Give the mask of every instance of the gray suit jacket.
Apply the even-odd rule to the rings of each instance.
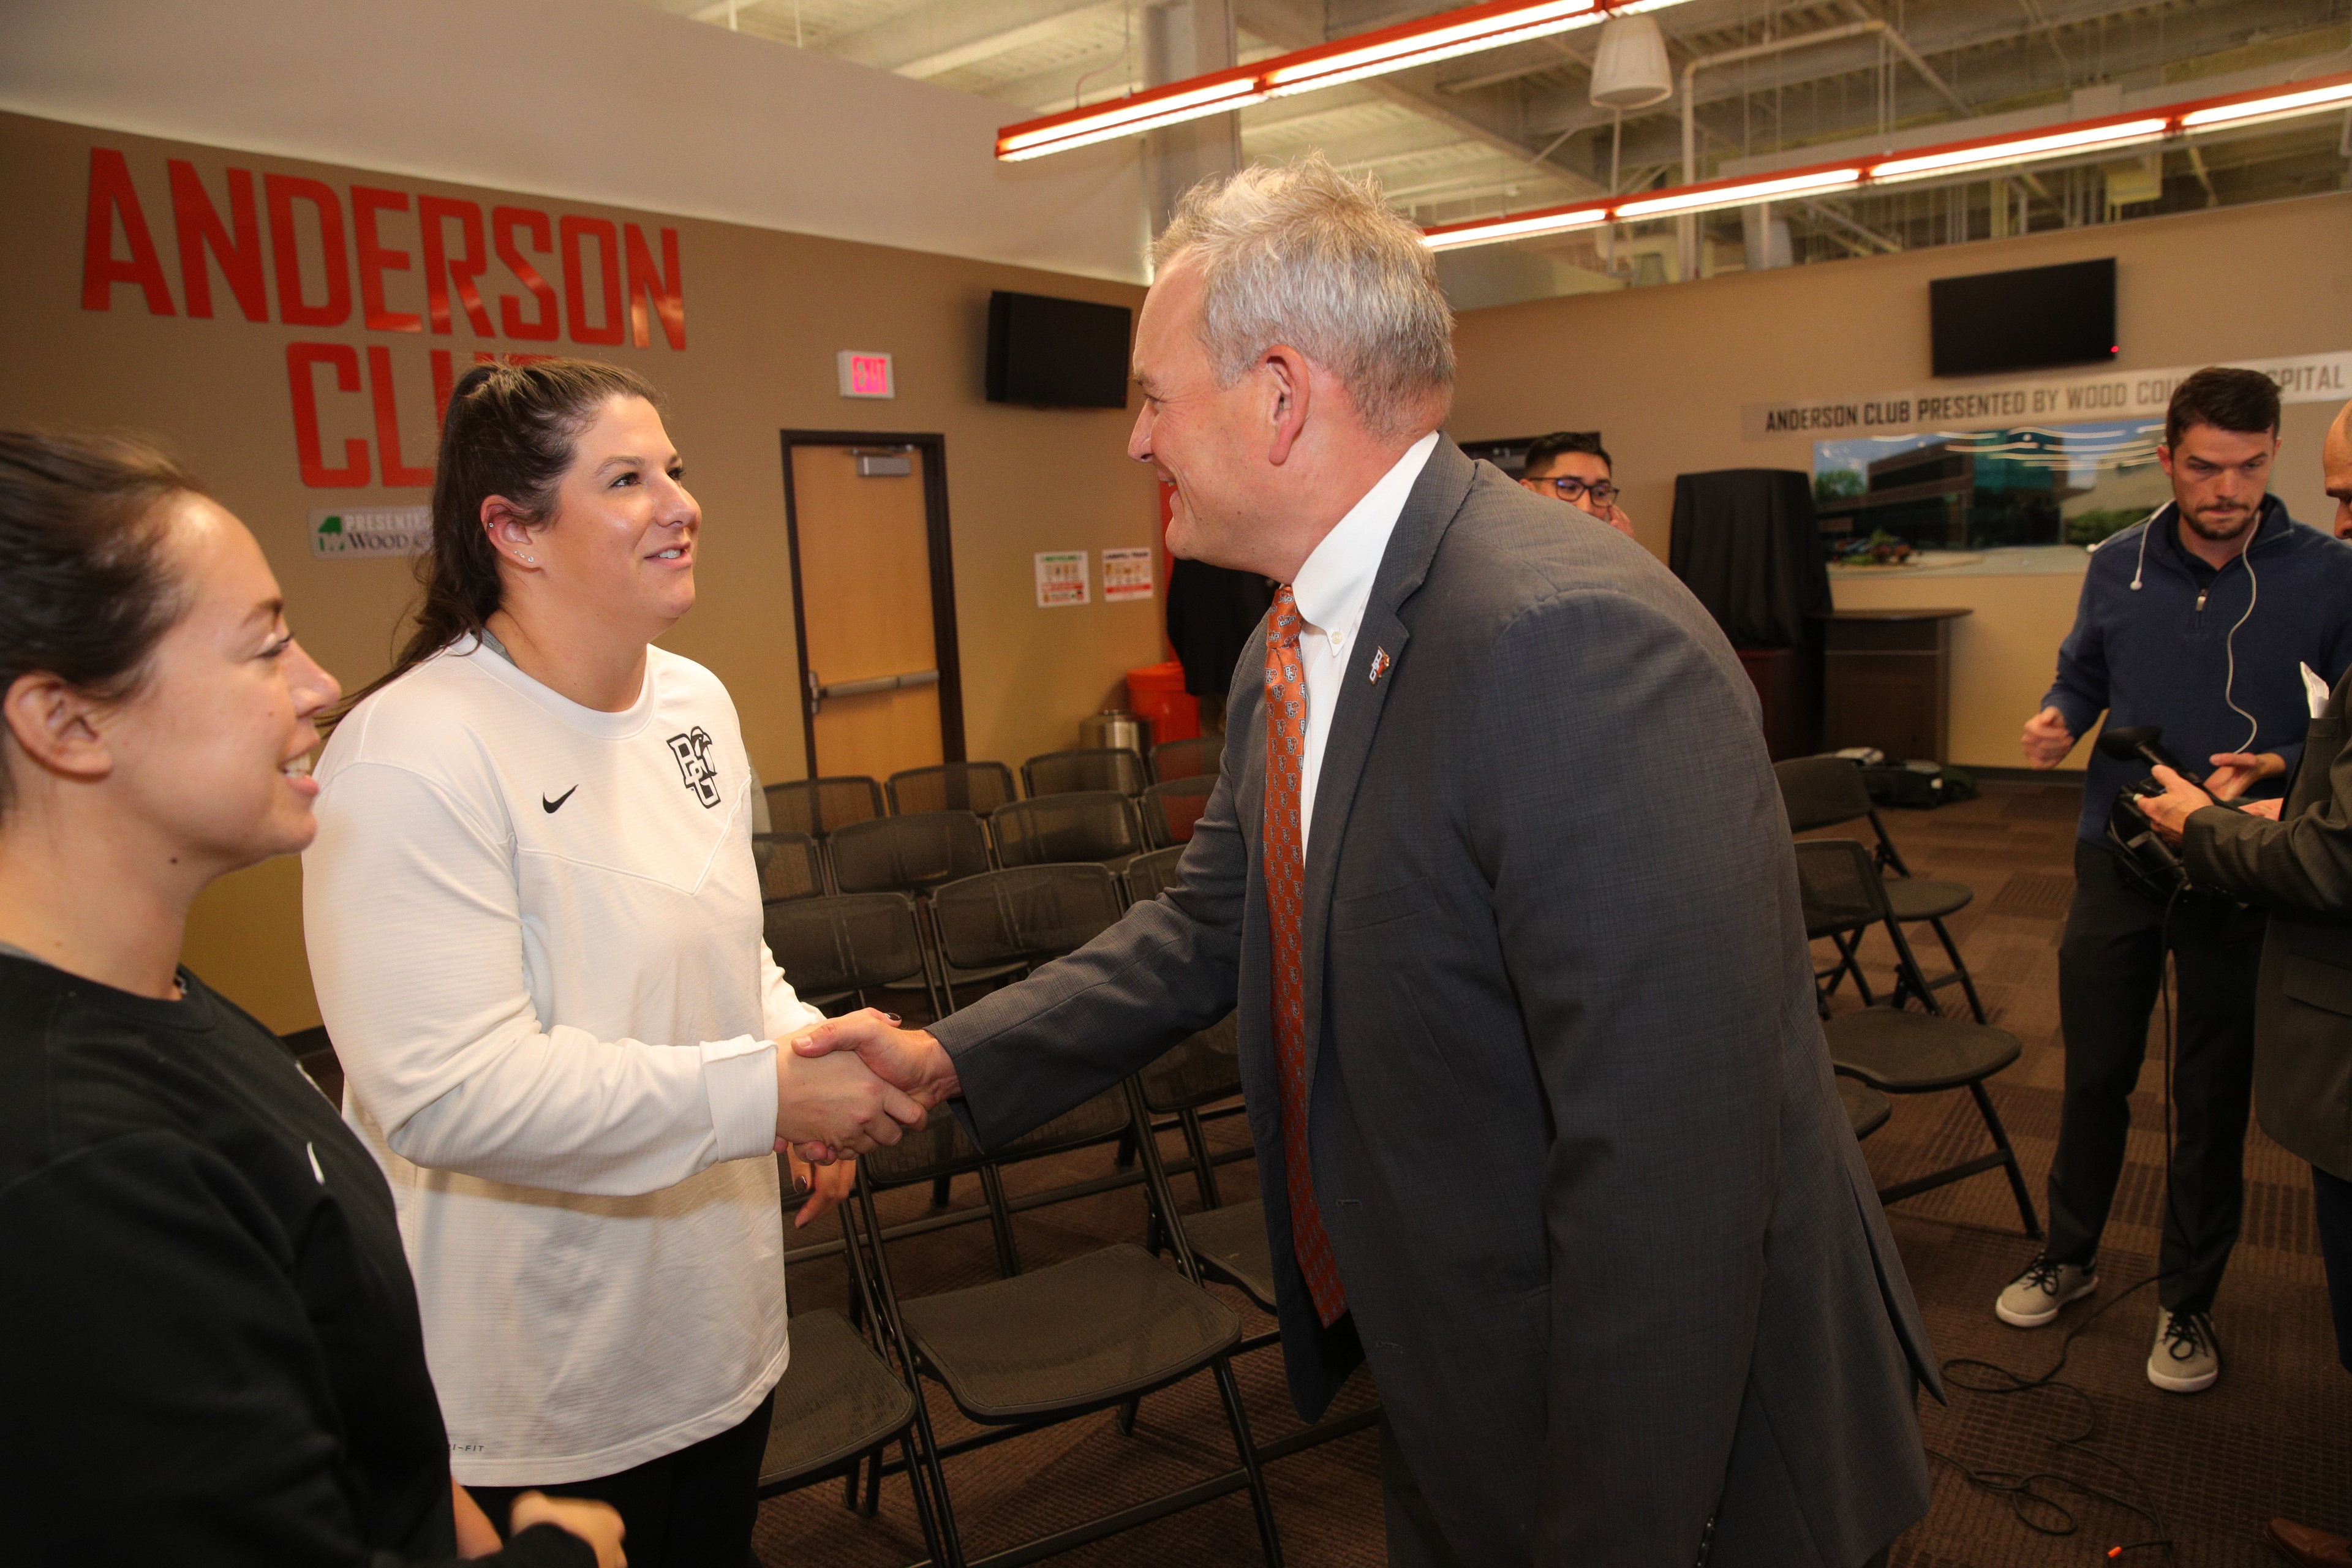
[[[1334,714],[1313,811],[1303,923],[1315,1192],[1349,1300],[1350,1316],[1323,1331],[1293,1260],[1269,1017],[1269,946],[1259,843],[1265,766],[1261,633],[1234,678],[1223,775],[1168,895],[1138,908],[1087,948],[936,1026],[962,1078],[967,1122],[990,1145],[1071,1107],[1235,1006],[1291,1387],[1301,1414],[1317,1416],[1360,1356],[1367,1360],[1412,1474],[1464,1562],[1690,1568],[1710,1515],[1718,1519],[1710,1568],[1853,1568],[1924,1511],[1928,1495],[1913,1383],[1934,1375],[1906,1282],[1833,1086],[1818,1023],[1790,837],[1747,677],[1715,624],[1653,557],[1601,523],[1524,490],[1442,440],[1411,493],[1380,568]]]
[[[2335,687],[2325,712],[2311,721],[2295,777],[2277,824],[2214,806],[2195,813],[2184,832],[2183,858],[2193,881],[2272,910],[2259,973],[2255,1026],[2255,1089],[2259,1118],[2265,1131],[2294,1153],[2341,1179],[2352,1180],[2352,751],[2344,744],[2352,709],[2352,673]]]

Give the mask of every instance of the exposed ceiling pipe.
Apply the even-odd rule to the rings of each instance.
[[[1860,223],[1843,213],[1820,202],[1798,203],[1802,212],[1815,220],[1859,237],[1876,251],[1891,254],[1900,252],[1904,247],[1900,242]]]
[[[1682,137],[1683,181],[1686,184],[1697,182],[1694,81],[1698,71],[1800,47],[1871,35],[1880,36],[1933,89],[1953,106],[1966,113],[1970,107],[1902,37],[1892,25],[1879,18],[1867,18],[1832,27],[1694,58],[1682,70]]]
[[[1695,79],[1703,70],[1806,47],[1868,36],[1877,36],[1906,60],[1937,92],[1964,113],[1969,107],[1909,44],[1890,23],[1864,13],[1859,20],[1835,26],[1693,58],[1682,70],[1681,117],[1682,176],[1685,186],[1697,183]],[[1695,277],[1697,266],[1697,231],[1695,219],[1685,216],[1677,224],[1683,277]]]
[[[2186,151],[2192,170],[2201,184],[2206,195],[2206,205],[2208,208],[2219,205],[2218,194],[2200,147],[2192,143]]]
[[[1556,37],[1538,40],[1559,57],[1559,60],[1529,64],[1523,61],[1507,68],[1471,77],[1438,81],[1433,84],[1438,91],[1450,95],[1464,94],[1526,77],[1543,70],[1555,69],[1562,63],[1569,63],[1591,70],[1591,58]]]

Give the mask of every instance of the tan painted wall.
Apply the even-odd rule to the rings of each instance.
[[[770,779],[801,776],[803,758],[777,431],[785,427],[944,433],[970,754],[1009,761],[1076,743],[1076,721],[1118,693],[1125,668],[1160,658],[1160,602],[1045,610],[1033,606],[1033,552],[1155,543],[1158,503],[1150,472],[1123,457],[1129,416],[1114,411],[1040,411],[988,405],[982,396],[987,295],[998,288],[1139,305],[1139,288],[917,252],[559,202],[209,149],[0,113],[0,166],[10,170],[11,222],[0,227],[0,271],[19,308],[0,377],[0,422],[130,428],[166,438],[257,532],[286,591],[297,635],[350,687],[382,671],[412,584],[405,561],[311,559],[306,525],[311,507],[421,503],[423,489],[307,489],[297,472],[285,349],[294,340],[389,346],[395,368],[404,456],[415,464],[430,453],[429,349],[562,349],[603,355],[642,370],[667,394],[668,423],[707,518],[698,606],[665,644],[715,668],[736,697],[754,764]],[[453,336],[295,326],[269,323],[247,322],[215,278],[214,319],[186,317],[165,173],[168,157],[186,157],[225,205],[225,167],[308,174],[346,192],[354,183],[614,218],[679,231],[688,347],[672,352],[656,325],[649,349],[476,342],[459,313]],[[299,868],[286,860],[224,879],[197,905],[186,949],[193,967],[279,1030],[317,1022],[299,938]],[[180,314],[151,316],[136,288],[117,286],[107,311],[81,308],[84,220],[93,144],[124,152]],[[835,354],[845,347],[894,353],[900,395],[888,403],[837,395]],[[329,454],[372,430],[367,396],[322,396]],[[386,275],[391,310],[421,310],[424,288],[415,269]],[[416,255],[413,216],[385,217],[385,239]],[[494,262],[484,292],[516,287]]]
[[[2073,574],[1938,580],[1927,574],[1899,580],[1833,578],[1833,595],[1841,608],[1915,608],[1967,605],[1973,613],[1954,623],[1949,728],[1952,761],[1966,766],[2017,768],[2026,765],[2019,746],[2023,723],[2040,706],[2054,675],[2056,647],[2074,620],[2082,574]],[[2079,748],[2064,764],[2070,771],[2084,768],[2088,752]]]
[[[1458,324],[1459,390],[1450,431],[1461,439],[1507,438],[1561,428],[1601,429],[1643,544],[1666,555],[1675,475],[1729,467],[1811,468],[1811,444],[1806,439],[1743,440],[1741,405],[1773,400],[1876,393],[1928,384],[1927,279],[2107,256],[2118,258],[2120,370],[2352,349],[2352,193],[2337,195],[1953,247],[1465,312]],[[1956,628],[1951,755],[1965,765],[2019,767],[2018,731],[2049,686],[2058,644],[2071,623],[2079,578],[2062,576],[1837,581],[1840,605],[1966,605],[1977,612]],[[2277,489],[2298,519],[2326,527],[2334,512],[2321,488],[2317,453],[2334,406],[2304,403],[2286,407]]]

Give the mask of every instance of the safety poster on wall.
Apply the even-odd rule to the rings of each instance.
[[[1152,550],[1148,547],[1107,549],[1102,552],[1103,599],[1108,603],[1151,599],[1154,592]]]
[[[1090,597],[1087,551],[1036,552],[1034,559],[1036,604],[1038,607],[1056,607],[1087,605]]]

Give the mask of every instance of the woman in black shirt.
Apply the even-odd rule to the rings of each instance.
[[[55,1564],[396,1565],[473,1557],[518,1567],[619,1568],[619,1519],[603,1505],[526,1494],[513,1504],[506,1544],[449,1477],[445,1436],[389,1192],[373,1160],[272,1034],[177,964],[187,907],[215,876],[306,846],[314,832],[308,761],[336,686],[287,633],[280,594],[250,532],[160,455],[123,443],[0,434],[0,1508],[13,1561]]]

